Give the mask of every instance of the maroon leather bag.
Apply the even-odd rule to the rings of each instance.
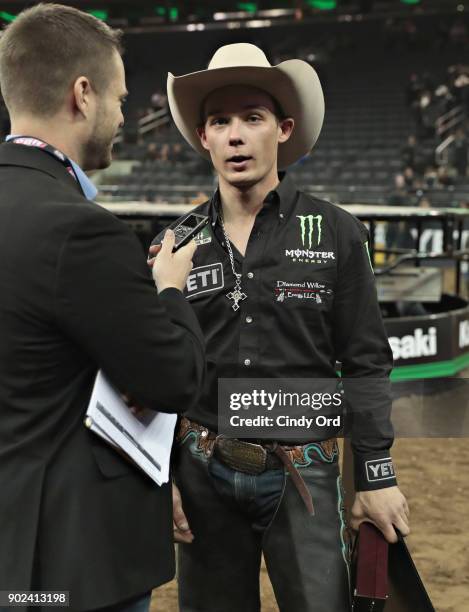
[[[372,523],[364,522],[360,526],[352,558],[352,612],[383,612],[388,595],[388,544],[381,532]]]
[[[365,522],[360,525],[359,531],[352,556],[352,612],[375,612],[379,611],[394,612],[435,612],[433,605],[412,559],[403,537],[397,529],[398,540],[396,544],[389,545],[380,531],[373,524]]]

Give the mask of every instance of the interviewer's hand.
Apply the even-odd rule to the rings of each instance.
[[[397,486],[370,491],[365,491],[357,492],[355,498],[351,511],[351,527],[356,530],[362,522],[367,521],[372,523],[381,530],[386,539],[389,543],[393,543],[397,542],[397,535],[394,529],[394,526],[399,529],[403,536],[407,536],[410,532],[409,523],[409,508],[406,499]]]
[[[189,544],[193,542],[194,537],[190,529],[189,525],[182,507],[182,502],[179,490],[173,482],[172,487],[173,509],[173,525],[174,541],[180,543],[185,543]]]
[[[125,392],[121,394],[122,399],[129,408],[131,413],[138,418],[143,416],[147,409],[139,405],[132,399],[128,393]]]
[[[184,288],[189,274],[192,269],[192,259],[197,246],[193,240],[173,254],[172,251],[175,241],[175,236],[173,230],[167,230],[160,248],[158,246],[150,248],[150,254],[157,256],[148,260],[148,264],[152,267],[153,278],[157,287],[158,293],[169,287],[174,287],[182,291]]]

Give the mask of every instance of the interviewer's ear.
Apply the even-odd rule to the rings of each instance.
[[[79,112],[86,118],[89,116],[91,105],[92,88],[90,82],[88,78],[84,76],[79,76],[75,81],[73,85],[73,91],[74,103],[75,109]]]
[[[281,143],[288,141],[293,131],[295,123],[293,118],[288,117],[283,119],[279,120],[279,137],[278,142]]]

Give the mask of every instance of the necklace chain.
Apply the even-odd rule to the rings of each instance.
[[[247,298],[247,294],[243,292],[241,286],[241,282],[242,274],[236,272],[233,253],[230,240],[229,239],[225,227],[223,218],[221,211],[219,215],[220,223],[227,247],[231,266],[233,274],[235,278],[235,285],[233,291],[225,295],[228,299],[233,301],[232,308],[236,312],[239,308],[239,302]]]
[[[242,274],[236,272],[233,253],[230,240],[229,239],[226,231],[222,214],[220,213],[219,217],[220,219],[220,223],[225,240],[228,250],[230,262],[233,274],[237,280],[242,278]]]

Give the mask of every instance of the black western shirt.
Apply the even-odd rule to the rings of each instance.
[[[367,250],[367,229],[358,219],[337,206],[300,192],[288,176],[284,175],[276,189],[268,194],[254,224],[244,258],[232,245],[236,271],[242,273],[242,289],[248,297],[240,302],[236,312],[226,294],[233,290],[235,281],[219,217],[220,198],[217,190],[210,200],[192,211],[209,216],[211,222],[199,236],[193,269],[188,279],[185,292],[198,317],[206,341],[207,373],[205,388],[200,403],[185,416],[217,432],[218,378],[336,378],[336,361],[341,363],[342,379],[388,380],[392,365],[392,355],[382,321],[377,299],[373,273]],[[391,397],[388,385],[364,385],[372,391],[368,410],[359,405],[361,395],[351,401],[360,412],[351,429],[357,490],[373,489],[396,484],[390,462],[389,449],[393,440],[393,430],[390,421]],[[313,287],[314,299],[298,299],[298,294],[308,290]],[[384,477],[377,468],[382,462]]]

